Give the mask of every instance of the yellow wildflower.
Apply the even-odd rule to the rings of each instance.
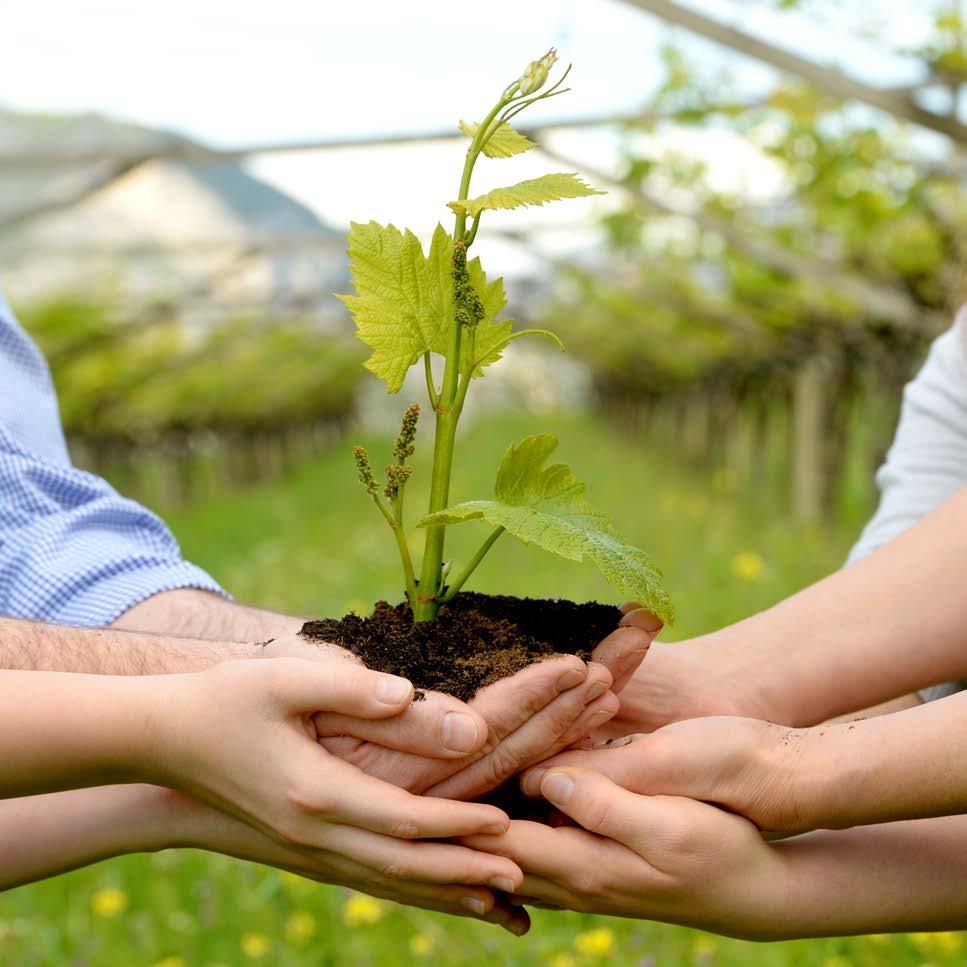
[[[822,967],[853,967],[852,962],[845,957],[837,955],[835,955],[825,959],[822,963]]]
[[[346,902],[343,908],[343,918],[347,926],[354,927],[376,923],[384,916],[384,906],[380,901],[370,896],[362,894],[353,894]]]
[[[587,956],[605,957],[612,953],[614,945],[614,934],[609,928],[599,928],[578,934],[575,939],[575,946],[580,955]]]
[[[933,939],[933,934],[926,932],[917,932],[906,935],[916,949],[922,952],[926,952],[932,947]]]
[[[548,963],[548,967],[576,967],[577,962],[573,957],[566,953],[562,953],[552,958]]]
[[[152,966],[155,967],[186,967],[186,964],[183,958],[179,956],[170,956],[164,958]]]
[[[98,916],[109,918],[119,915],[127,909],[128,903],[128,895],[123,891],[116,888],[105,888],[95,892],[91,898],[91,909]]]
[[[715,942],[709,937],[701,936],[696,939],[692,946],[692,955],[695,960],[700,961],[706,961],[716,953],[717,949]]]
[[[963,938],[960,933],[951,931],[934,933],[934,944],[935,948],[944,953],[949,955],[957,953],[963,948]]]
[[[753,551],[741,551],[734,556],[731,563],[732,574],[739,579],[750,581],[756,581],[761,577],[765,569],[765,562],[759,554]]]
[[[310,914],[304,911],[295,911],[287,919],[284,926],[284,933],[286,940],[292,943],[303,943],[312,938],[316,931],[316,922]]]
[[[434,945],[433,939],[429,936],[423,933],[418,933],[411,937],[409,943],[409,948],[412,955],[419,957],[424,957],[432,952]]]
[[[265,934],[253,932],[248,932],[241,935],[240,943],[241,949],[245,956],[253,959],[257,959],[266,955],[271,950],[271,941]]]

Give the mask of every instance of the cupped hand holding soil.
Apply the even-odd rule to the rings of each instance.
[[[325,747],[371,774],[418,793],[464,799],[476,798],[494,789],[522,769],[567,747],[602,725],[619,710],[614,691],[635,672],[659,628],[615,628],[622,615],[616,608],[597,605],[574,606],[566,602],[534,601],[522,618],[527,637],[539,634],[546,640],[539,644],[529,643],[514,659],[519,670],[480,689],[468,704],[487,724],[485,744],[461,758],[442,758],[440,754],[396,751],[406,747],[407,720],[445,719],[454,699],[432,691],[394,722],[374,723],[371,733],[369,724],[344,722],[333,716],[319,717],[316,728]],[[311,623],[312,631],[338,637],[340,622]],[[441,670],[424,669],[429,676],[455,668],[452,656]],[[406,669],[419,686],[429,684],[412,668]],[[542,626],[533,619],[540,614],[551,616]],[[589,656],[587,646],[604,637]],[[579,655],[559,653],[573,650],[590,659],[587,663]]]

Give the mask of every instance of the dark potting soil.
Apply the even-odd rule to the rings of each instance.
[[[554,654],[574,654],[586,661],[593,647],[616,628],[621,613],[613,605],[486,595],[469,592],[458,594],[450,604],[442,607],[436,620],[414,624],[409,603],[395,605],[380,601],[369,618],[350,614],[340,619],[306,621],[300,633],[307,639],[336,643],[356,653],[369,668],[409,678],[420,694],[425,690],[438,690],[467,701],[481,688]]]

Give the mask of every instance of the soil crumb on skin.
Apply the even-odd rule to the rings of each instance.
[[[490,596],[471,592],[458,594],[451,603],[443,607],[435,621],[413,624],[409,603],[394,606],[380,601],[369,618],[350,614],[341,619],[306,621],[300,632],[306,639],[334,643],[353,651],[369,668],[409,678],[420,694],[425,690],[440,690],[466,702],[483,687],[554,654],[573,654],[586,660],[597,643],[616,629],[622,613],[614,606],[591,602],[583,604],[546,599],[523,599],[507,596]]]

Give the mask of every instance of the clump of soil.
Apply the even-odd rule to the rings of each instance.
[[[430,622],[413,623],[410,605],[379,602],[369,618],[350,614],[341,619],[316,620],[305,623],[300,633],[306,638],[339,644],[357,654],[369,668],[409,678],[420,694],[425,690],[439,690],[466,701],[483,687],[553,654],[574,654],[586,661],[595,645],[615,629],[621,614],[616,607],[592,602],[581,604],[565,601],[460,593]]]

